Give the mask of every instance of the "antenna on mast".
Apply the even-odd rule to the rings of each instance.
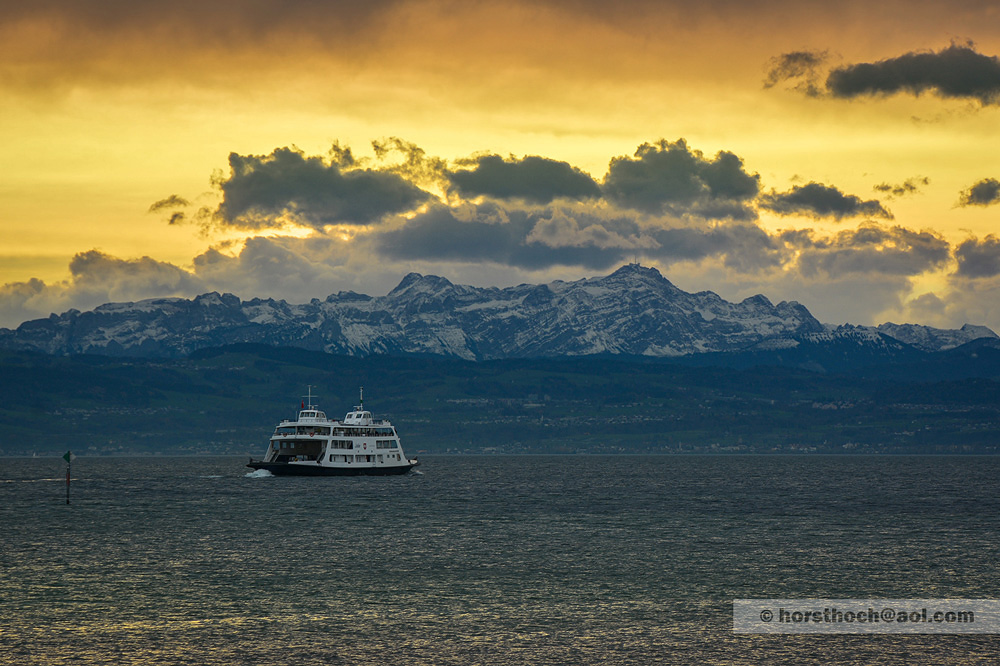
[[[307,385],[308,389],[307,396],[303,396],[308,400],[304,405],[310,409],[314,409],[315,405],[312,403],[313,397],[311,393],[311,389],[313,385]]]

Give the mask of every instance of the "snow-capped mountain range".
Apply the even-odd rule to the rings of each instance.
[[[926,351],[942,351],[982,337],[997,338],[987,327],[966,325],[955,331],[908,324],[884,324],[878,327],[832,326],[821,324],[798,302],[782,302],[776,305],[760,294],[733,304],[710,292],[688,293],[677,288],[655,269],[628,264],[606,277],[505,288],[479,288],[453,284],[444,278],[410,273],[388,295],[377,298],[346,291],[299,305],[272,299],[241,300],[232,294],[207,293],[193,299],[167,298],[103,305],[85,313],[75,310],[22,324],[16,330],[0,329],[0,348],[31,350],[57,355],[91,353],[119,356],[181,357],[199,349],[237,343],[252,343],[303,348],[341,354],[418,353],[477,360],[605,354],[674,357],[713,352],[768,351],[794,348],[802,344],[850,343],[880,348],[914,347]]]

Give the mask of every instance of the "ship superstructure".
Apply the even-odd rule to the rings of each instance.
[[[284,420],[276,426],[263,459],[258,461],[251,459],[247,466],[256,470],[264,469],[276,475],[389,475],[406,473],[419,463],[406,457],[395,427],[387,420],[376,420],[363,404],[363,389],[361,390],[359,404],[341,420],[331,420],[313,403],[312,386],[295,420]]]

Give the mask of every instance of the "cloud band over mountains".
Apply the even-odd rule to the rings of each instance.
[[[416,147],[394,138],[385,142],[402,150],[390,151],[377,142],[375,160],[356,160],[350,150],[336,146],[327,159],[282,147],[265,156],[229,155],[230,175],[215,179],[221,202],[211,215],[211,224],[245,230],[280,230],[292,224],[311,229],[318,236],[342,233],[345,227],[362,229],[353,242],[371,244],[378,254],[397,260],[489,262],[531,270],[567,265],[603,270],[637,257],[668,263],[716,258],[730,268],[751,272],[785,266],[802,248],[764,230],[757,221],[761,212],[817,219],[892,219],[880,202],[846,194],[835,187],[814,182],[783,193],[761,193],[759,174],[747,172],[742,158],[727,150],[710,157],[691,147],[682,139],[641,144],[631,156],[613,157],[601,182],[566,162],[538,156],[479,155],[450,165],[443,160],[429,159]],[[843,253],[857,251],[853,242],[842,248]],[[393,151],[404,156],[404,164],[393,160]]]
[[[171,223],[200,223],[207,231],[240,231],[253,235],[239,245],[221,243],[194,258],[190,269],[148,258],[120,259],[96,250],[80,253],[72,260],[70,280],[50,285],[38,280],[8,284],[0,289],[0,313],[9,321],[65,306],[218,290],[248,295],[323,295],[327,285],[357,283],[359,275],[391,272],[393,266],[452,266],[451,277],[498,267],[536,274],[564,266],[599,272],[636,259],[668,267],[680,263],[703,271],[722,270],[732,279],[771,285],[771,292],[809,285],[830,300],[850,298],[853,307],[873,314],[900,302],[919,275],[950,270],[951,280],[968,286],[1000,278],[1000,246],[994,237],[970,238],[955,247],[936,232],[885,224],[893,215],[879,201],[844,192],[834,185],[812,182],[782,191],[763,191],[761,176],[747,169],[742,158],[726,150],[709,157],[681,140],[644,143],[631,155],[613,157],[601,180],[566,162],[535,155],[521,157],[484,154],[451,162],[427,156],[415,145],[393,138],[374,143],[374,158],[357,158],[350,148],[335,144],[326,156],[308,155],[295,148],[278,148],[268,155],[229,155],[229,172],[212,178],[217,205],[207,207],[175,193],[149,205],[150,215]],[[830,221],[842,226],[854,219],[855,225],[832,234],[809,226],[770,231],[760,222],[767,215],[813,222]],[[901,197],[930,182],[924,177],[900,185],[874,184],[875,191]]]

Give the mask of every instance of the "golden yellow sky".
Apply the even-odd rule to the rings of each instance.
[[[305,2],[133,3],[122,0],[43,0],[0,11],[0,285],[0,326],[109,301],[221,291],[305,301],[344,289],[382,295],[410,270],[443,275],[455,282],[501,285],[601,275],[634,256],[687,290],[711,289],[732,300],[762,292],[773,300],[799,300],[824,322],[870,324],[892,319],[949,327],[968,322],[1000,328],[1000,260],[992,238],[1000,204],[959,205],[963,192],[1000,174],[1000,100],[924,89],[840,97],[824,87],[828,72],[861,63],[879,63],[911,54],[940,55],[956,44],[988,61],[1000,53],[1000,10],[994,2],[687,2],[556,0],[545,2]],[[455,172],[461,159],[492,153],[513,162],[532,155],[567,163],[603,183],[612,159],[633,156],[640,145],[681,140],[708,164],[721,150],[740,158],[745,174],[758,175],[760,197],[815,183],[858,201],[876,201],[892,214],[783,212],[746,199],[752,220],[671,207],[638,210],[622,197],[582,203],[534,202],[561,210],[537,213],[546,222],[568,214],[576,227],[526,227],[520,245],[538,244],[544,230],[552,252],[490,254],[461,247],[391,252],[393,239],[434,229],[415,212],[347,223],[350,234],[317,223],[281,227],[279,214],[267,224],[220,218],[221,182],[233,181],[229,154],[265,157],[286,146],[330,163],[330,146],[349,147],[364,167],[389,174],[392,162],[378,162],[371,143],[396,136]],[[788,53],[817,56],[812,73],[764,82]],[[733,245],[740,224],[758,229],[772,261]],[[482,197],[449,198],[457,217],[488,214]],[[692,232],[698,252],[670,248],[680,228]],[[924,253],[907,238],[922,231],[941,241]],[[188,205],[149,212],[151,205],[173,195]],[[780,236],[791,229],[811,233],[808,246]],[[884,230],[878,241],[862,240],[865,224]],[[961,82],[963,63],[950,64],[947,76]],[[167,224],[170,212],[184,212],[185,223]],[[512,215],[526,206],[504,202]]]

